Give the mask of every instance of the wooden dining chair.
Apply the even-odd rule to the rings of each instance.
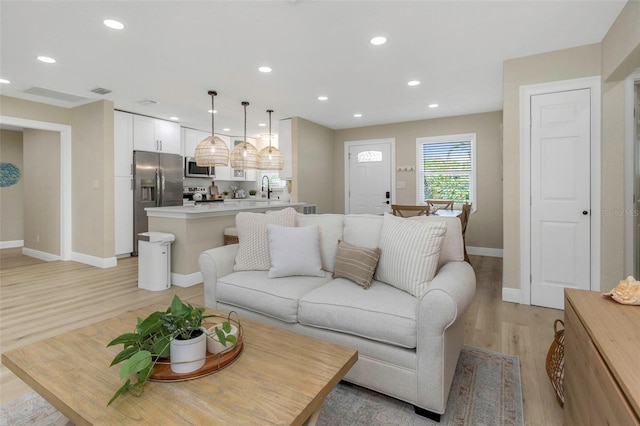
[[[471,208],[472,204],[468,203],[462,204],[462,212],[458,217],[460,218],[461,222],[462,234],[463,238],[464,260],[470,264],[471,264],[466,248],[466,242],[465,235],[468,222],[470,216]]]
[[[430,209],[429,205],[404,205],[392,204],[392,214],[396,216],[404,217],[413,216],[429,215],[429,211]],[[410,212],[413,214],[408,214],[408,216],[405,216],[405,213],[409,213]]]
[[[438,209],[446,209],[453,210],[454,208],[454,200],[436,199],[427,199],[426,202],[430,207]]]

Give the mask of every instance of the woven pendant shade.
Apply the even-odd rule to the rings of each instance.
[[[244,107],[244,138],[242,143],[236,145],[230,155],[230,164],[232,168],[237,169],[244,170],[257,169],[257,161],[258,153],[256,148],[251,143],[247,142],[246,133],[246,108],[250,103],[245,101],[241,103]]]
[[[281,152],[277,148],[273,147],[265,147],[259,152],[258,157],[258,170],[282,170],[284,166],[284,158]]]
[[[244,142],[236,145],[230,155],[230,164],[232,168],[245,170],[252,169],[257,169],[257,161],[258,153],[256,148],[252,144],[248,142]]]
[[[219,166],[228,166],[229,160],[229,151],[226,143],[214,134],[214,99],[218,92],[212,90],[207,93],[211,96],[212,109],[211,107],[211,136],[207,137],[197,145],[194,155],[197,165],[202,167]]]
[[[267,110],[269,117],[269,146],[262,149],[258,154],[257,167],[260,170],[282,170],[284,166],[284,158],[281,152],[276,148],[271,145],[272,134],[271,131],[271,115],[274,110]]]
[[[199,143],[195,150],[196,165],[204,167],[213,166],[228,166],[229,162],[229,151],[225,142],[217,136],[209,136]]]

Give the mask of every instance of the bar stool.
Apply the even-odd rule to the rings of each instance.
[[[225,228],[224,233],[224,245],[237,244],[239,243],[238,235],[237,230],[235,227],[228,227],[230,228]]]

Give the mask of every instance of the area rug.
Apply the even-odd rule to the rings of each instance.
[[[400,426],[427,425],[467,425],[472,426],[523,425],[522,393],[521,388],[519,358],[469,346],[465,346],[462,351],[457,366],[448,401],[446,413],[442,417],[440,423],[436,423],[414,413],[413,406],[406,403],[349,383],[341,382],[328,396],[321,411],[317,425],[331,426],[346,425],[396,425]],[[57,426],[70,425],[65,417],[35,392],[30,392],[15,400],[6,403],[0,406],[0,426],[32,425],[37,426]]]

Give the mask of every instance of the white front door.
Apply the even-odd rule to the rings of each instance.
[[[345,207],[346,213],[359,214],[380,214],[391,211],[392,195],[392,156],[393,140],[383,140],[361,141],[345,142],[346,151],[345,168]]]
[[[591,289],[590,261],[591,229],[590,173],[591,129],[590,116],[590,88],[531,96],[531,304],[563,310],[564,300],[564,288]]]

